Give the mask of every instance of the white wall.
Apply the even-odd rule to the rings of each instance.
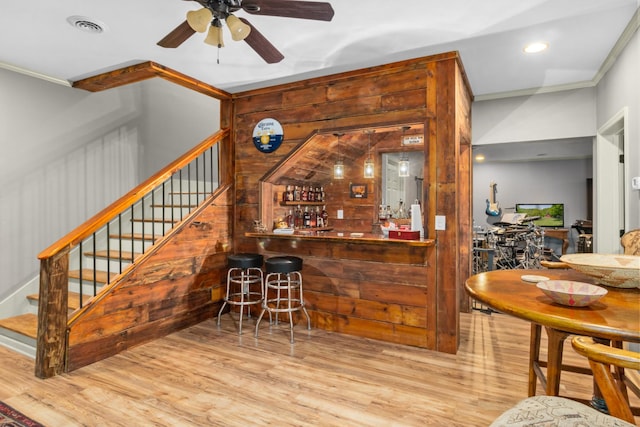
[[[628,107],[628,120],[627,127],[629,152],[625,154],[625,162],[628,162],[630,176],[640,176],[640,42],[640,34],[636,32],[613,66],[601,80],[597,87],[597,127],[600,127],[625,107]],[[629,221],[630,229],[640,228],[640,190],[630,190],[630,183],[626,183],[629,188],[626,194],[625,201],[629,209]]]
[[[478,145],[529,141],[534,142],[543,140],[595,136],[599,128],[624,108],[628,108],[628,151],[625,155],[631,177],[640,175],[640,78],[640,35],[636,32],[611,68],[594,88],[589,88],[529,96],[473,102],[473,128],[472,145]],[[503,163],[491,165],[493,173],[484,175],[484,166],[474,165],[474,217],[484,208],[485,192],[492,178],[498,181],[497,175],[510,186],[514,177],[529,173],[526,163],[515,169],[511,178],[505,172],[513,168]],[[628,207],[630,229],[640,228],[640,191],[630,189],[630,183],[626,183],[629,189],[625,196],[625,202]],[[583,178],[583,165],[555,165]],[[570,197],[563,186],[557,182],[551,187],[557,194],[556,200]],[[552,163],[546,169],[545,176],[557,176],[566,171],[555,171]],[[575,215],[570,211],[564,221],[572,221],[584,216],[578,211]],[[477,188],[481,189],[479,198]]]
[[[191,91],[161,79],[146,80],[142,100],[144,114],[142,120],[143,137],[142,178],[144,180],[163,167],[184,153],[187,149],[192,147],[220,129],[220,103],[212,98],[194,91]]]
[[[473,216],[475,225],[487,228],[495,222],[496,218],[485,215],[486,201],[490,196],[490,184],[493,180],[497,185],[496,200],[502,209],[503,213],[514,212],[516,203],[564,203],[565,207],[564,227],[569,228],[577,219],[587,219],[587,178],[592,178],[591,159],[570,160],[474,164],[473,205]],[[575,245],[578,233],[574,231],[570,233],[570,246],[568,252],[575,252]]]
[[[515,142],[520,141],[537,141],[592,136],[596,134],[596,101],[594,88],[579,89],[529,96],[524,96],[475,102],[472,105],[472,145],[478,145]]]
[[[153,172],[186,151],[219,128],[218,102],[186,89],[164,86],[152,80],[98,93],[92,93],[55,84],[0,69],[0,145],[2,154],[0,158],[0,255],[0,299],[39,273],[38,253],[111,203]],[[160,154],[145,158],[144,153],[152,152],[157,144]],[[160,87],[158,95],[146,96],[145,92]],[[179,103],[174,100],[176,96],[183,98]]]

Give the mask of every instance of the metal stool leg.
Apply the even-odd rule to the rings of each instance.
[[[262,270],[256,267],[251,267],[247,268],[230,268],[227,275],[227,286],[223,304],[218,313],[217,325],[220,326],[221,316],[227,304],[240,306],[240,315],[238,329],[239,334],[242,334],[244,311],[245,306],[247,306],[248,317],[251,317],[249,305],[262,304],[264,296],[264,289],[263,284],[264,282]],[[258,292],[251,290],[251,285],[258,285],[261,287]],[[231,290],[232,286],[240,287],[236,292]]]

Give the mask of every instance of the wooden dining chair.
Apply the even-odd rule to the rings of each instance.
[[[636,425],[627,394],[627,388],[639,394],[638,388],[632,383],[625,384],[624,369],[640,370],[640,353],[613,347],[595,342],[592,338],[577,336],[572,339],[572,346],[580,354],[587,357],[595,379],[611,415],[607,415],[582,403],[562,397],[552,396],[534,396],[525,399],[503,413],[492,423],[490,427],[522,427],[534,425],[548,425],[568,427],[581,426],[600,426],[631,427]],[[612,372],[612,367],[618,368]]]
[[[626,232],[621,238],[621,244],[624,249],[624,254],[629,255],[640,255],[640,229],[636,229]]]
[[[628,388],[640,397],[640,389],[624,375],[624,369],[640,370],[640,353],[610,346],[599,343],[588,337],[577,336],[572,339],[572,346],[577,353],[587,357],[596,383],[602,394],[611,415],[634,424],[635,420],[629,403]]]

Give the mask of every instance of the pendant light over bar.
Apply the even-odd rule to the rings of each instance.
[[[368,134],[368,156],[364,163],[364,178],[374,178],[375,172],[375,165],[373,160],[371,157],[371,134],[375,132],[375,130],[367,130],[364,132]]]
[[[345,171],[341,153],[340,137],[345,134],[341,133],[333,133],[337,137],[338,145],[338,158],[334,165],[334,173],[333,175],[334,179],[339,180],[343,179]]]
[[[407,154],[403,152],[400,159],[398,163],[398,177],[408,177],[410,174],[410,163]],[[401,145],[404,145],[405,136],[405,132],[411,128],[410,126],[404,126],[400,129],[402,129],[402,138]]]

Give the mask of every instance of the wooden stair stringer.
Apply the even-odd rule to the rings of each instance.
[[[152,256],[162,247],[180,230],[184,227],[188,220],[194,217],[201,207],[190,212],[182,221],[178,221],[175,226],[168,231],[164,236],[158,237],[154,243],[148,250],[143,253],[137,253],[113,251],[113,249],[109,255],[106,250],[102,251],[96,251],[96,257],[107,258],[110,254],[111,258],[126,257],[127,260],[131,259],[131,263],[112,281],[104,286],[88,303],[81,308],[73,312],[69,318],[67,324],[69,330],[80,319],[98,307],[103,299],[116,289],[123,285],[127,281],[129,276],[141,265]]]

